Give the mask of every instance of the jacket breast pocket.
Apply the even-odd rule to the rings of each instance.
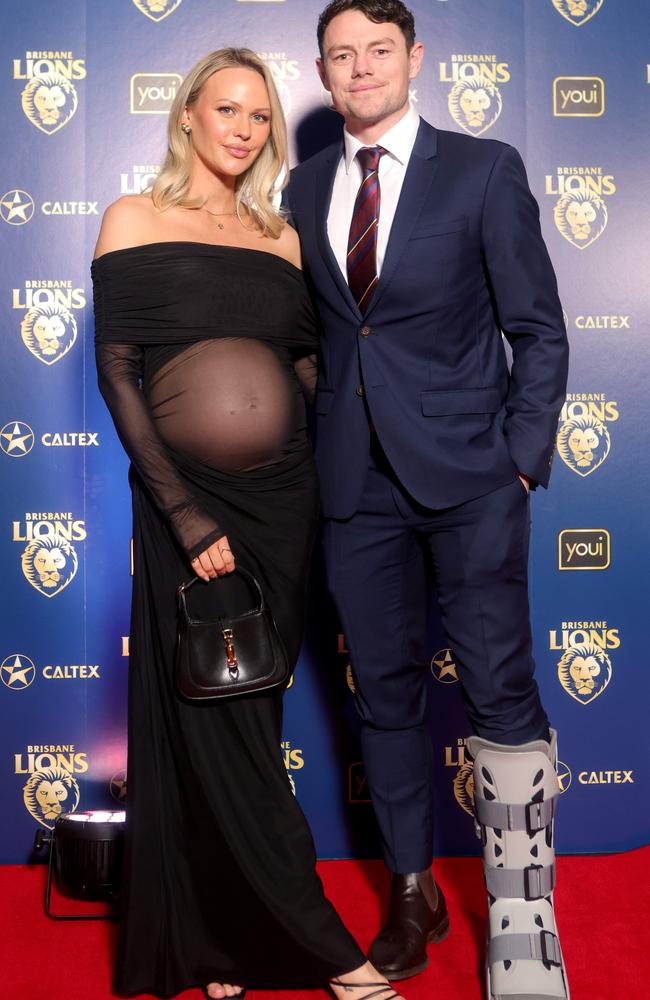
[[[468,217],[459,217],[451,220],[431,220],[421,219],[411,232],[410,236],[410,240],[441,238],[447,237],[453,239],[461,236],[468,231]],[[441,243],[445,243],[445,239],[441,239]]]

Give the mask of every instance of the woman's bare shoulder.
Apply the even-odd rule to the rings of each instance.
[[[155,207],[150,194],[140,194],[123,196],[108,206],[104,213],[94,256],[98,257],[105,253],[137,246],[154,240],[159,212]]]
[[[302,269],[302,262],[300,242],[297,232],[286,222],[276,243],[278,253],[298,268]]]

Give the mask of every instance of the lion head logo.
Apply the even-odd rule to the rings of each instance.
[[[24,551],[21,560],[24,576],[31,585],[46,597],[53,597],[66,588],[76,574],[78,566],[78,558],[75,550],[69,542],[56,535],[31,540]]]
[[[558,676],[564,690],[578,702],[585,705],[590,703],[601,695],[610,682],[612,674],[612,667],[610,659],[600,647],[592,643],[585,643],[567,649],[558,664]]]
[[[183,0],[133,0],[133,2],[140,11],[153,21],[158,22],[170,15],[180,4]]]
[[[577,26],[581,26],[598,12],[604,3],[604,0],[552,0],[553,5],[560,14],[573,25]]]
[[[582,192],[567,192],[560,197],[554,209],[554,219],[557,229],[568,242],[579,249],[584,249],[597,240],[606,228],[608,217],[607,207],[603,199],[595,193],[590,191]]]
[[[609,454],[611,443],[609,432],[605,424],[594,417],[575,417],[564,422],[557,435],[557,448],[560,456],[570,469],[583,477],[587,476],[597,469],[605,460]]]
[[[24,344],[35,357],[48,366],[54,364],[67,354],[75,342],[77,335],[77,325],[74,315],[67,308],[60,306],[36,306],[27,311],[21,323],[21,333]]]
[[[500,116],[502,109],[502,100],[500,92],[496,86],[490,81],[478,77],[458,80],[449,92],[448,101],[449,112],[458,125],[471,135],[479,135],[491,127]]]
[[[471,816],[474,817],[474,787],[473,764],[468,762],[460,766],[454,778],[453,785],[453,789],[456,800],[462,809]]]
[[[76,111],[78,102],[76,89],[66,77],[56,71],[30,79],[22,92],[21,98],[23,111],[31,123],[47,134],[52,134],[66,125]]]
[[[75,812],[79,803],[80,794],[78,784],[69,772],[57,765],[32,773],[23,789],[23,798],[26,809],[36,821],[52,830],[56,820],[64,812]]]

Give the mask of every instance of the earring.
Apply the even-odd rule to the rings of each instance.
[[[188,135],[192,132],[190,126],[183,122],[182,122],[180,127],[184,134]]]

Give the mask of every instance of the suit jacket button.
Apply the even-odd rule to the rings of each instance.
[[[360,335],[365,338],[369,336],[372,332],[370,327],[366,326],[363,326],[360,331]]]
[[[356,390],[356,394],[361,397],[364,396],[364,389],[363,385],[359,385]]]

